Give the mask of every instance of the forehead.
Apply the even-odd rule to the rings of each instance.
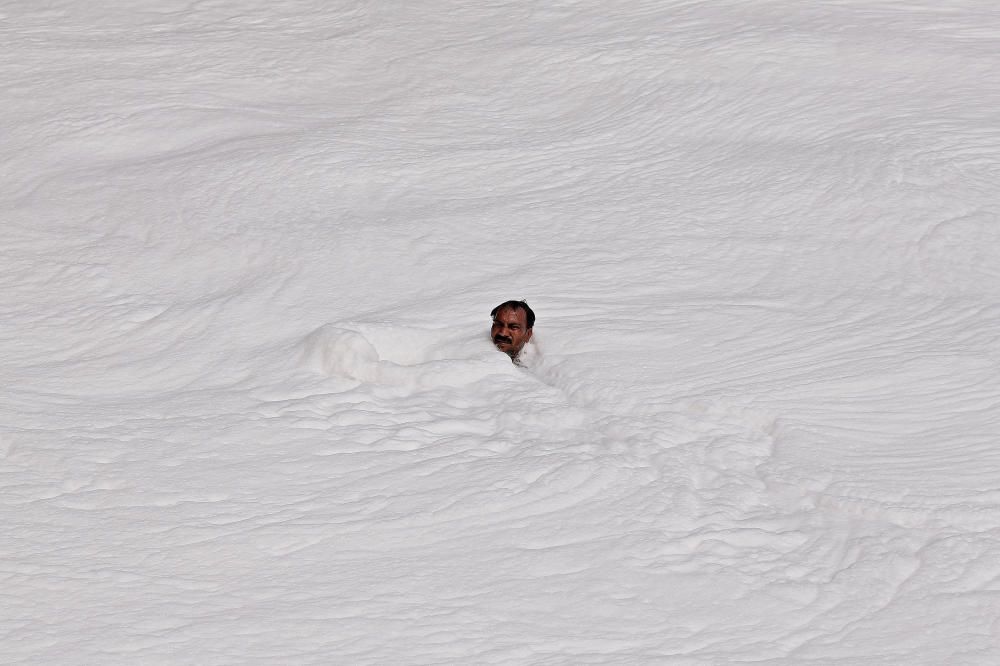
[[[526,312],[522,309],[508,306],[498,310],[494,319],[494,321],[500,321],[506,323],[518,323],[526,327],[527,319]]]

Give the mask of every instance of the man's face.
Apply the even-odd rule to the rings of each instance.
[[[531,338],[532,330],[527,327],[527,320],[525,311],[519,308],[506,307],[498,310],[493,320],[491,331],[491,337],[497,348],[507,354],[512,358],[516,358],[523,347]]]

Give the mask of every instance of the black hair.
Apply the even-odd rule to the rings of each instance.
[[[524,300],[508,300],[495,307],[490,314],[491,318],[495,319],[497,312],[503,308],[520,309],[524,311],[526,315],[527,325],[527,329],[532,329],[535,321],[535,314]]]

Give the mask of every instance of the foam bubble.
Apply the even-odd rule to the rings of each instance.
[[[306,366],[320,373],[335,376],[343,376],[363,382],[372,382],[378,378],[380,360],[378,352],[368,339],[359,332],[329,324],[321,327],[305,338],[303,346],[303,358]]]

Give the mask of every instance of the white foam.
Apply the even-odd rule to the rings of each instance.
[[[127,664],[722,664],[998,664],[1000,525],[997,178],[998,18],[981,3],[790,2],[715,4],[645,0],[628,3],[399,3],[218,1],[210,3],[131,3],[127,13],[95,2],[11,3],[4,13],[0,378],[0,662]],[[527,298],[539,317],[519,366],[489,343],[489,309],[510,298]]]

